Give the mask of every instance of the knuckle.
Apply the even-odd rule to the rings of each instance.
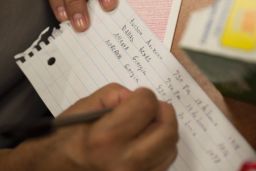
[[[154,93],[152,93],[154,92],[147,88],[140,88],[139,90],[138,88],[139,94],[140,92],[142,96],[146,98],[153,99],[157,98],[156,97]]]
[[[106,84],[105,89],[112,91],[118,91],[124,89],[122,88],[124,87],[119,84],[115,83],[111,83],[107,85]]]
[[[109,84],[99,90],[98,93],[103,94],[107,99],[112,97],[114,95],[112,94],[117,94],[117,92],[119,92],[125,89],[124,87],[116,83],[112,83],[110,84]]]
[[[114,106],[119,103],[122,96],[123,95],[124,95],[128,92],[127,89],[120,85],[115,83],[110,83],[112,84],[107,85],[99,90],[93,95],[99,96],[101,97],[101,101],[104,107],[109,106]]]

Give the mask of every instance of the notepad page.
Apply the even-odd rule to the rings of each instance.
[[[110,13],[106,13],[101,10],[97,1],[90,1],[89,6],[91,17],[91,26],[88,31],[81,33],[74,32],[69,22],[61,24],[60,30],[55,30],[50,38],[48,43],[40,43],[40,48],[30,48],[23,53],[16,56],[17,63],[55,117],[79,99],[89,95],[96,90],[109,83],[115,82],[125,86],[132,90],[142,86],[150,88],[155,92],[159,99],[167,102],[173,104],[178,119],[180,139],[178,145],[178,156],[174,164],[170,167],[170,171],[215,171],[219,170],[228,171],[236,171],[244,161],[255,157],[254,151],[211,100],[207,96],[184,68],[169,51],[162,44],[158,39],[146,26],[129,6],[126,1],[122,0],[116,10]]]

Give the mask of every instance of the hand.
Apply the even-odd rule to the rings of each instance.
[[[61,22],[68,20],[70,20],[75,30],[79,32],[85,31],[89,26],[90,21],[87,6],[87,0],[49,0],[52,9],[57,19]],[[104,10],[106,11],[110,11],[114,9],[117,5],[118,4],[118,0],[99,0],[99,2]]]
[[[176,156],[177,130],[177,124],[173,108],[168,104],[158,101],[153,93],[146,89],[139,89],[132,92],[116,84],[112,84],[98,91],[89,97],[79,101],[63,113],[60,117],[73,114],[99,110],[106,108],[113,108],[114,110],[96,122],[89,124],[84,124],[62,129],[49,137],[30,141],[18,147],[12,157],[11,165],[17,167],[16,170],[21,170],[21,166],[28,165],[27,170],[41,171],[45,170],[50,171],[58,170],[69,171],[77,170],[94,171],[165,171],[174,160]],[[25,158],[23,154],[30,156],[30,160]],[[20,164],[16,163],[21,160]],[[25,161],[29,161],[27,165]]]

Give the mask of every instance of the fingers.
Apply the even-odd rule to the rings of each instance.
[[[132,92],[121,86],[116,84],[112,84],[101,89],[87,98],[81,100],[70,108],[66,113],[80,113],[85,111],[89,111],[107,108],[114,108],[114,110],[99,120],[91,124],[75,127],[68,133],[72,135],[72,143],[79,147],[75,152],[73,148],[69,148],[68,154],[76,154],[77,157],[76,162],[82,165],[87,161],[88,166],[84,167],[90,170],[138,170],[161,171],[169,166],[170,163],[173,162],[176,156],[177,130],[177,122],[174,113],[174,109],[166,103],[159,102],[153,92],[147,89],[142,88]],[[65,132],[60,135],[65,135]]]
[[[80,100],[64,112],[63,115],[68,115],[72,114],[81,113],[99,110],[113,108],[118,105],[125,99],[128,97],[131,92],[129,90],[122,86],[113,83],[106,86],[97,91],[90,96],[86,98]]]
[[[80,32],[84,31],[89,27],[90,21],[87,7],[87,3],[86,0],[49,0],[50,2],[51,7],[57,19],[61,22],[68,20],[70,20],[73,27],[76,31]]]
[[[150,90],[144,89],[139,89],[134,92],[122,103],[109,115],[106,116],[94,125],[95,134],[103,134],[107,135],[111,133],[111,137],[118,137],[118,141],[130,142],[126,140],[132,139],[139,135],[155,118],[156,120],[156,116],[158,109],[158,101],[156,97]]]
[[[87,5],[87,2],[84,0],[65,0],[65,7],[70,20],[72,25],[76,31],[81,32],[85,31],[89,26],[90,22]]]
[[[81,32],[85,31],[89,26],[90,24],[90,20],[88,12],[87,4],[87,0],[49,0],[52,9],[58,21],[62,22],[68,20],[70,20],[72,25],[76,31]],[[110,11],[116,8],[118,4],[118,0],[99,0],[100,3],[102,8],[106,11]]]
[[[61,22],[68,20],[68,16],[65,8],[65,4],[63,0],[49,0],[50,4],[55,16],[56,16],[57,20]]]
[[[176,155],[176,144],[178,139],[177,132],[177,122],[175,118],[175,114],[173,108],[169,105],[166,103],[161,103],[160,105],[160,109],[159,114],[160,116],[157,121],[150,126],[140,137],[131,144],[131,148],[129,152],[129,154],[130,158],[135,160],[136,161],[141,161],[143,164],[143,161],[151,161],[151,167],[155,167],[164,160],[173,156],[173,161]],[[155,156],[159,156],[156,159]],[[142,168],[145,169],[150,169],[148,168]]]
[[[172,153],[170,153],[170,154],[167,158],[162,161],[163,162],[156,166],[158,167],[155,168],[151,170],[153,171],[166,171],[171,167],[172,163],[174,163],[175,160],[177,156],[177,149],[176,147]]]
[[[118,4],[118,0],[99,0],[100,3],[102,8],[106,11],[111,11],[116,8]]]

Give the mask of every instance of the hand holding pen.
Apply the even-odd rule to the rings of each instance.
[[[143,170],[152,171],[164,171],[169,167],[176,157],[177,129],[177,124],[173,108],[168,104],[158,101],[156,97],[150,90],[144,89],[139,89],[133,92],[130,91],[125,88],[115,84],[112,84],[98,91],[89,97],[79,101],[63,113],[56,120],[63,121],[60,123],[70,123],[70,118],[74,118],[74,114],[85,113],[96,111],[105,111],[105,114],[95,118],[88,123],[80,123],[74,122],[55,130],[52,134],[47,135],[40,138],[33,138],[22,144],[9,154],[9,159],[4,166],[8,166],[8,163],[13,166],[14,170],[22,170],[23,166],[27,166],[25,170],[61,170],[70,171],[76,170],[105,171],[122,170],[139,171]],[[12,170],[9,168],[0,168],[4,170]]]

